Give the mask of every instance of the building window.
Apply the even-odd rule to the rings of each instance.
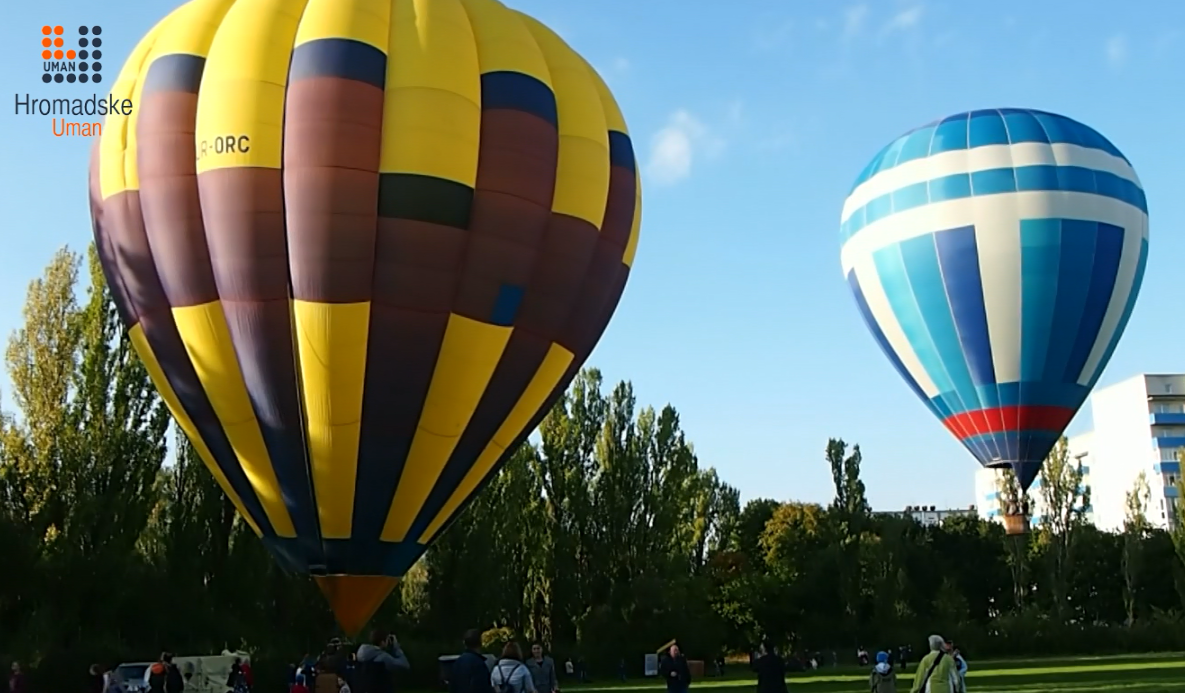
[[[1177,477],[1176,475],[1170,474],[1168,479],[1168,483],[1171,485],[1176,485],[1177,481]]]
[[[1153,404],[1153,413],[1168,413],[1168,409],[1167,405],[1159,403]]]
[[[1160,460],[1166,462],[1178,461],[1178,448],[1160,448]]]
[[[1165,393],[1171,394],[1173,392],[1173,388],[1171,383],[1165,383],[1164,385],[1164,389]]]

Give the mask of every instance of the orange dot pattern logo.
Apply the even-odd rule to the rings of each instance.
[[[43,61],[42,82],[47,83],[102,83],[102,37],[102,27],[97,25],[80,25],[77,30],[76,48],[66,48],[65,30],[63,26],[46,24],[41,27],[40,48],[40,56]]]

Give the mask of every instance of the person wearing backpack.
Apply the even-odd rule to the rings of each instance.
[[[167,693],[167,686],[169,665],[167,660],[171,658],[167,652],[162,652],[157,662],[151,665],[146,676],[147,687],[148,693]]]
[[[896,693],[897,689],[896,684],[896,674],[891,663],[889,661],[889,654],[883,651],[877,653],[876,658],[877,662],[870,676],[870,689],[871,693]]]
[[[495,693],[538,693],[529,669],[523,661],[523,654],[518,642],[509,642],[504,646],[501,657],[490,674],[490,681]]]

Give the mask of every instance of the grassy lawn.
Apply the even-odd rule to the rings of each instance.
[[[1157,655],[1044,659],[1019,659],[969,662],[967,685],[968,693],[1185,693],[1185,653],[1169,653]],[[840,667],[807,674],[793,674],[788,678],[790,693],[824,693],[867,690],[868,670],[848,667]],[[711,689],[711,693],[746,693],[755,690],[755,680],[738,672],[736,676],[727,676],[722,679],[708,678],[694,684],[692,689]],[[654,679],[609,683],[595,683],[565,688],[584,693],[599,691],[658,690],[662,684]],[[909,671],[899,675],[898,690],[907,693],[912,683],[913,665]]]

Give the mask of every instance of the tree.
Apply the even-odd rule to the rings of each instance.
[[[1029,534],[1002,537],[1009,555],[1008,562],[1013,584],[1013,604],[1018,610],[1024,606],[1029,588],[1028,575]],[[1029,507],[1027,490],[1021,488],[1013,468],[997,469],[997,491],[1001,507],[1022,509]],[[1024,521],[1030,521],[1025,516]]]
[[[1125,496],[1125,515],[1123,535],[1122,571],[1124,578],[1124,604],[1128,627],[1134,623],[1137,616],[1137,602],[1139,582],[1142,565],[1142,550],[1149,527],[1146,515],[1150,497],[1150,490],[1145,473],[1141,471]]]
[[[860,478],[861,452],[858,445],[853,446],[851,453],[847,454],[847,444],[841,439],[829,439],[826,449],[826,456],[833,480],[835,496],[829,509],[833,520],[834,547],[837,552],[838,584],[846,618],[853,638],[856,632],[855,623],[861,608],[861,545],[871,510],[865,494],[865,486]]]
[[[1068,581],[1074,555],[1075,543],[1079,529],[1086,523],[1086,511],[1090,504],[1090,490],[1084,486],[1082,464],[1080,459],[1071,460],[1067,439],[1061,437],[1043,463],[1040,491],[1043,503],[1041,522],[1042,537],[1049,545],[1052,596],[1054,600],[1055,611],[1064,621],[1068,613]]]

